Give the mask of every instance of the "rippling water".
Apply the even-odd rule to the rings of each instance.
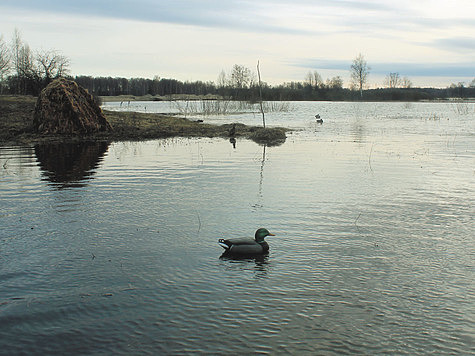
[[[461,116],[451,104],[294,103],[292,112],[268,114],[268,124],[295,127],[283,146],[265,147],[240,139],[235,149],[226,139],[174,139],[132,143],[50,145],[0,148],[0,354],[238,354],[255,353],[282,354],[469,354],[474,352],[475,162],[475,128],[473,111]],[[262,225],[278,236],[267,238],[272,250],[267,257],[237,260],[220,258],[222,249],[216,242],[219,237],[250,236]],[[211,122],[239,121],[259,124],[260,116],[251,113],[232,116],[205,118]],[[162,111],[161,104],[147,103],[147,111]],[[324,118],[323,126],[311,119],[316,112]]]

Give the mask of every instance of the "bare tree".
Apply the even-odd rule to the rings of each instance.
[[[222,70],[218,76],[217,83],[218,88],[222,88],[226,87],[226,74],[224,70]]]
[[[305,81],[309,86],[313,87],[315,82],[314,81],[314,77],[312,72],[310,70],[305,77]]]
[[[27,94],[27,92],[33,85],[33,87],[37,86],[40,80],[37,69],[35,67],[34,57],[32,52],[28,44],[24,44],[20,47],[16,61],[15,66],[17,70],[17,78],[20,85],[20,93]]]
[[[53,79],[65,76],[65,75],[69,74],[69,69],[70,61],[68,58],[54,50],[50,50],[46,51],[38,51],[36,55],[36,59],[38,74],[43,80],[45,85],[49,84]]]
[[[7,45],[4,41],[3,39],[3,35],[0,35],[0,94],[4,93],[3,92],[3,81],[5,76],[9,73],[11,65],[10,62],[10,54],[9,49]]]
[[[13,80],[16,86],[16,92],[22,94],[38,94],[40,90],[54,79],[68,75],[70,70],[70,60],[65,56],[54,50],[44,50],[33,53],[27,43],[23,41],[19,30],[15,28],[11,45],[11,60],[14,72]]]
[[[342,89],[343,85],[343,81],[341,77],[339,76],[337,76],[326,80],[326,86],[331,89]]]
[[[404,88],[411,88],[412,86],[412,82],[407,76],[403,78],[401,82],[401,86]]]
[[[19,30],[15,28],[12,40],[11,48],[12,58],[16,73],[18,75],[20,71],[19,68],[20,56],[20,52],[23,45],[23,42],[21,38],[21,34]]]
[[[30,77],[35,72],[34,67],[34,57],[29,45],[22,40],[20,31],[15,28],[12,43],[12,59],[15,71],[15,73],[19,78],[24,77]]]
[[[360,92],[360,96],[363,97],[363,89],[366,84],[370,69],[363,55],[360,53],[353,61],[350,71],[352,80],[356,87],[358,87]]]
[[[231,75],[230,83],[233,88],[237,89],[241,89],[246,88],[251,84],[252,78],[252,74],[250,69],[242,65],[235,64],[233,67]]]
[[[317,71],[313,71],[315,72],[313,73],[315,86],[317,88],[322,86],[323,85],[323,81],[321,76]]]
[[[387,75],[385,79],[385,85],[389,88],[397,88],[401,86],[402,81],[399,75],[400,74],[396,72],[392,72]]]
[[[323,82],[321,75],[316,71],[310,71],[306,74],[305,78],[305,82],[312,87],[318,88],[318,87],[322,86]]]
[[[16,81],[17,93],[24,94],[29,90],[28,88],[31,84],[39,81],[39,77],[35,66],[33,54],[28,44],[23,42],[20,31],[16,28],[14,31],[11,48],[13,66],[15,71]]]
[[[10,68],[10,56],[9,49],[7,45],[4,41],[3,39],[3,35],[0,35],[0,80],[9,72]]]

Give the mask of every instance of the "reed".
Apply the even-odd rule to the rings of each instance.
[[[252,103],[248,101],[216,100],[186,100],[182,101],[174,101],[173,103],[179,114],[185,117],[192,115],[201,115],[205,116],[220,115],[227,115],[243,113],[261,113],[260,103]],[[265,113],[286,112],[291,111],[291,106],[289,102],[277,102],[273,101],[271,102],[262,102],[262,109]]]
[[[460,115],[467,115],[473,113],[475,113],[475,104],[460,100],[461,101],[457,101],[452,104],[452,107],[455,112]]]

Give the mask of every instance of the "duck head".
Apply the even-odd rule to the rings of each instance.
[[[275,236],[275,235],[271,233],[266,229],[265,228],[261,228],[257,230],[255,234],[255,241],[259,243],[265,242],[264,241],[265,237],[270,236]]]

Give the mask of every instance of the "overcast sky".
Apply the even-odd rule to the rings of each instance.
[[[401,77],[408,76],[416,86],[434,86],[445,87],[453,83],[463,82],[467,84],[475,78],[475,0],[469,0],[376,0],[259,0],[83,0],[79,1],[57,0],[0,0],[0,33],[9,42],[16,27],[21,31],[23,39],[34,49],[57,49],[70,58],[73,75],[140,77],[152,78],[156,76],[184,80],[216,81],[221,70],[229,73],[234,64],[244,65],[254,70],[259,59],[263,80],[273,85],[291,81],[303,81],[308,71],[317,70],[324,79],[339,75],[348,86],[350,62],[361,52],[371,68],[369,79],[370,87],[382,86],[384,78],[389,72],[398,72]]]

